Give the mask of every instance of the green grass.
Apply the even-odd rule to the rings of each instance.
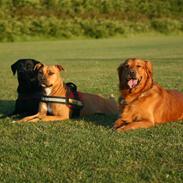
[[[53,122],[49,123],[40,122],[35,124],[21,124],[11,123],[13,119],[10,118],[0,119],[0,182],[93,182],[111,183],[114,182],[151,182],[155,183],[164,182],[183,182],[183,122],[170,123],[149,129],[142,129],[125,133],[118,133],[111,130],[112,125],[116,118],[115,116],[106,117],[104,116],[91,116],[83,119]],[[154,79],[163,86],[167,88],[175,88],[183,92],[183,37],[166,36],[148,37],[140,36],[123,39],[93,40],[58,41],[6,43],[0,43],[0,115],[6,114],[13,111],[15,99],[17,95],[16,91],[17,83],[16,77],[13,76],[10,69],[10,65],[20,58],[31,57],[49,64],[62,64],[65,69],[63,76],[66,81],[72,81],[76,83],[80,90],[88,92],[99,93],[107,96],[113,92],[117,100],[118,94],[118,81],[116,69],[123,60],[129,57],[139,57],[152,60],[154,68]]]

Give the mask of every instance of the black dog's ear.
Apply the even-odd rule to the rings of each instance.
[[[19,64],[19,61],[15,62],[15,63],[11,65],[11,69],[13,73],[13,75],[15,75]]]
[[[38,61],[33,59],[29,59],[33,62],[34,66],[36,66],[34,65],[41,63]]]

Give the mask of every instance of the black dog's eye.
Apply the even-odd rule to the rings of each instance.
[[[29,70],[33,70],[33,65],[29,63],[26,65],[26,69]]]

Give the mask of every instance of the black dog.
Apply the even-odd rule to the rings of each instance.
[[[14,75],[15,75],[17,71],[18,85],[18,89],[17,87],[18,97],[16,101],[15,108],[13,114],[21,114],[32,115],[37,113],[38,112],[38,108],[41,95],[41,87],[39,84],[37,77],[37,73],[34,69],[35,65],[39,63],[41,63],[40,62],[33,59],[21,59],[17,61],[12,65],[11,64],[11,69]]]

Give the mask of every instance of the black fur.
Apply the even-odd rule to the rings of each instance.
[[[18,94],[18,97],[16,101],[14,113],[12,114],[23,114],[30,115],[34,114],[38,112],[39,103],[41,95],[41,87],[39,84],[37,76],[37,72],[34,69],[35,65],[41,62],[38,61],[33,59],[20,59],[17,61],[12,65],[11,64],[11,69],[14,75],[17,73],[18,82],[18,86],[17,90]]]

